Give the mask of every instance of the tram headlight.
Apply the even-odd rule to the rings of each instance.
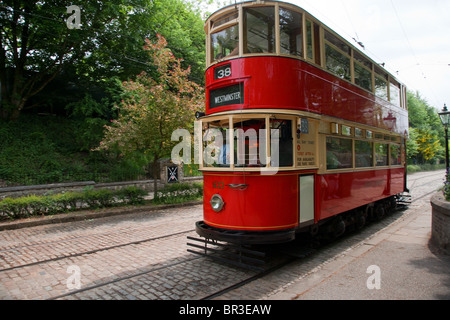
[[[219,212],[223,209],[224,205],[224,202],[222,198],[219,194],[214,194],[211,199],[210,202],[211,207],[215,212]]]

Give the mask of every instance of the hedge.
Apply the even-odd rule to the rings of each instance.
[[[190,201],[200,199],[203,197],[203,183],[195,183],[191,184],[187,183],[179,183],[175,184],[169,184],[165,186],[162,190],[158,191],[152,203],[159,204],[166,204],[181,203],[186,201]]]
[[[93,189],[87,189],[81,192],[67,192],[59,194],[42,196],[31,195],[18,198],[6,198],[0,201],[0,220],[24,218],[39,215],[50,215],[84,209],[93,209],[123,205],[132,205],[144,203],[144,197],[148,192],[142,189],[131,186],[115,191],[104,189],[95,190]]]

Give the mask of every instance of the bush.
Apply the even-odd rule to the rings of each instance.
[[[95,190],[89,187],[81,192],[69,192],[53,195],[49,195],[39,196],[33,195],[17,198],[6,198],[0,201],[0,220],[9,219],[17,219],[40,215],[49,215],[83,209],[94,209],[119,205],[140,204],[144,202],[144,197],[147,193],[146,191],[137,187],[128,187],[115,191],[104,189]]]
[[[144,202],[144,198],[148,193],[144,190],[134,186],[130,186],[119,190],[117,195],[119,199],[125,202],[125,203],[134,205],[137,204],[141,204]]]
[[[163,189],[157,192],[153,201],[156,204],[160,204],[179,203],[199,199],[203,197],[203,183],[193,183],[192,185],[187,183],[182,184],[169,184]]]
[[[445,199],[448,201],[450,201],[450,173],[447,169],[446,175],[446,179],[445,179],[443,191]]]

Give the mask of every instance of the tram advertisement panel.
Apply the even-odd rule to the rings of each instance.
[[[297,167],[317,167],[317,139],[316,135],[317,131],[317,126],[315,122],[308,119],[302,119],[298,119],[297,126],[297,143],[296,147],[297,153]]]

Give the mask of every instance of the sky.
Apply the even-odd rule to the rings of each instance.
[[[438,110],[442,110],[445,103],[450,107],[450,0],[284,0],[284,2],[292,3],[304,9],[360,49],[377,63],[385,63],[385,68],[413,92],[419,91],[421,97]],[[354,39],[364,44],[365,49],[361,48]]]

